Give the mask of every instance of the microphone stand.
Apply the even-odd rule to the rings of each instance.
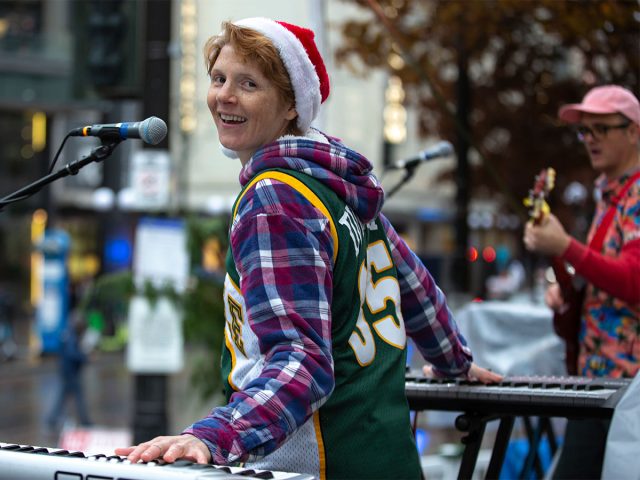
[[[394,194],[406,183],[412,178],[415,173],[418,163],[413,164],[405,166],[404,169],[404,176],[400,179],[398,183],[397,183],[385,194],[385,198],[388,199]]]
[[[27,198],[41,190],[43,187],[56,180],[71,175],[76,175],[80,169],[90,163],[102,161],[111,155],[116,146],[122,141],[119,139],[110,139],[107,141],[104,140],[102,145],[93,149],[90,154],[78,160],[69,163],[55,172],[51,173],[28,185],[0,199],[0,212],[7,205]]]

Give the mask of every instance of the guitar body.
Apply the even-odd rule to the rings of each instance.
[[[573,277],[567,270],[564,261],[557,257],[551,258],[551,263],[564,300],[564,305],[561,311],[554,311],[553,322],[555,333],[565,341],[566,349],[566,354],[565,361],[568,375],[578,375],[577,368],[579,349],[579,344],[578,337],[581,325],[581,315],[585,288],[576,289],[573,282]]]

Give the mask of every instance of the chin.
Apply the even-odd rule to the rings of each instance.
[[[227,140],[223,138],[219,138],[219,140],[220,144],[224,146],[226,148],[237,151],[238,150],[242,148],[243,147],[237,143],[239,142],[235,142]]]

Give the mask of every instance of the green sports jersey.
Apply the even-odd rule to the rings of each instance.
[[[329,218],[334,243],[333,296],[331,307],[332,329],[332,353],[334,364],[335,388],[326,403],[278,449],[260,461],[250,463],[252,467],[313,473],[320,478],[338,479],[355,478],[421,478],[419,459],[411,429],[408,406],[405,394],[406,334],[400,308],[400,290],[388,240],[379,219],[364,225],[346,204],[330,189],[311,177],[299,172],[274,169],[262,173],[246,186],[236,202],[263,177],[286,183],[303,195]],[[227,397],[260,374],[260,354],[257,341],[248,321],[232,254],[230,250],[227,256],[227,277],[225,283],[225,347],[222,360],[223,376],[226,381]]]

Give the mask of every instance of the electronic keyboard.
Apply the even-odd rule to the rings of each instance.
[[[253,479],[294,480],[315,480],[313,475],[253,469],[238,467],[232,467],[198,464],[183,459],[172,463],[161,461],[131,464],[125,457],[113,455],[109,456],[100,454],[86,456],[81,452],[50,448],[0,443],[0,480],[169,480],[230,480]]]
[[[506,377],[500,382],[486,384],[462,379],[430,379],[410,371],[405,376],[405,390],[410,409],[418,412],[422,410],[437,410],[463,412],[454,422],[455,427],[466,434],[461,440],[465,446],[457,479],[472,478],[485,431],[486,424],[491,421],[500,420],[485,478],[499,478],[516,416],[522,416],[526,425],[530,425],[529,416],[540,416],[536,431],[526,431],[530,446],[520,478],[529,478],[529,467],[539,465],[538,450],[541,437],[546,431],[551,449],[555,453],[555,436],[548,417],[585,418],[611,418],[617,404],[632,380],[628,379],[594,378],[571,376],[560,377],[552,376],[518,376]]]
[[[406,378],[405,391],[411,410],[473,411],[480,413],[500,413],[527,416],[555,416],[571,418],[580,417],[610,418],[616,405],[630,383],[632,379],[542,376],[521,376],[505,377],[501,382],[485,384],[479,382],[459,379],[430,379],[420,375],[407,374]]]

